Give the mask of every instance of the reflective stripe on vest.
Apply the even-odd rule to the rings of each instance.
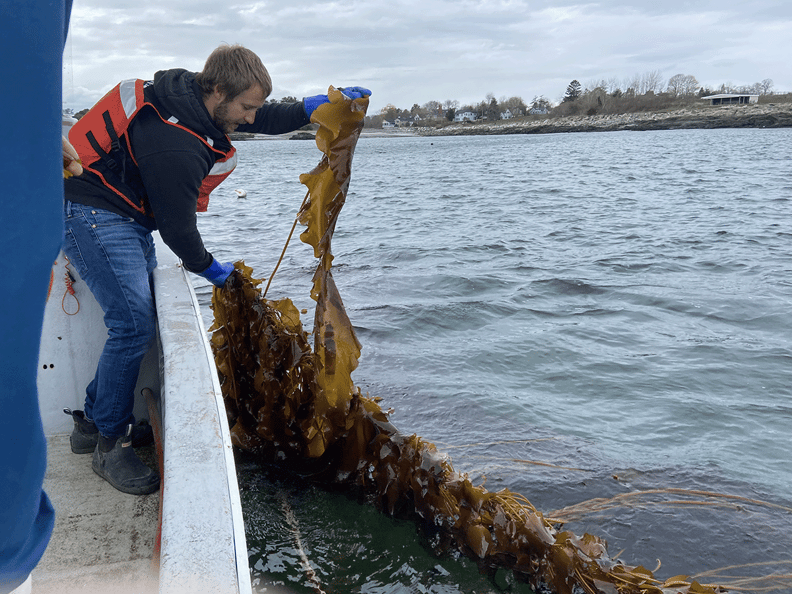
[[[237,162],[236,151],[233,146],[227,151],[215,150],[212,139],[200,135],[180,124],[176,117],[163,118],[154,105],[146,101],[144,95],[144,80],[130,79],[121,82],[109,92],[70,129],[69,139],[80,157],[84,168],[97,175],[105,185],[138,212],[145,213],[144,205],[138,202],[140,197],[128,194],[123,186],[123,169],[119,170],[117,161],[112,155],[121,148],[136,162],[126,132],[132,120],[145,105],[151,106],[164,122],[177,127],[193,135],[209,147],[217,157],[215,164],[202,182],[197,199],[197,212],[205,212],[208,206],[209,194],[233,171]],[[119,175],[119,180],[109,179],[93,166],[100,161]],[[123,160],[124,155],[115,155]]]
[[[237,162],[237,156],[235,148],[233,146],[225,158],[221,160],[217,160],[207,176],[203,181],[200,188],[197,205],[197,212],[206,212],[208,207],[209,196],[212,191],[229,176],[236,166]]]

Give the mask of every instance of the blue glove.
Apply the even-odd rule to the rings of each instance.
[[[329,99],[327,95],[318,95],[304,98],[303,103],[307,117],[310,118],[314,110],[324,103],[328,103]],[[338,88],[348,99],[356,99],[372,95],[371,91],[362,87],[355,86],[355,87]]]
[[[198,274],[209,281],[216,286],[222,288],[230,274],[234,271],[234,267],[233,263],[220,263],[216,260],[213,259],[212,264],[206,269]]]
[[[346,96],[351,99],[356,99],[371,95],[373,93],[368,89],[363,87],[355,86],[353,87],[347,87],[338,89]]]

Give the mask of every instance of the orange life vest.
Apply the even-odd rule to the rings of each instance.
[[[193,135],[209,147],[217,156],[215,163],[200,185],[196,211],[203,212],[207,210],[210,193],[233,171],[237,162],[236,149],[232,146],[227,152],[214,148],[212,139],[198,134],[181,124],[175,116],[167,116],[145,98],[144,89],[147,83],[140,79],[130,79],[121,82],[110,91],[69,130],[69,140],[79,155],[84,168],[98,176],[107,187],[123,199],[138,212],[150,214],[140,196],[124,183],[124,152],[129,154],[137,167],[136,161],[126,132],[132,120],[144,106],[151,106],[164,122],[177,127]],[[101,161],[106,167],[103,172],[95,167]]]

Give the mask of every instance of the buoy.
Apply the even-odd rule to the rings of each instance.
[[[237,189],[233,191],[237,194],[237,196],[240,198],[244,198],[248,195],[247,194],[246,190],[242,189]]]

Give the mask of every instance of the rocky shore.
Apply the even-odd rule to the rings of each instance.
[[[633,131],[685,129],[738,128],[769,128],[792,127],[792,103],[722,106],[705,106],[665,112],[647,112],[613,115],[571,116],[556,118],[507,120],[496,122],[468,123],[451,124],[442,128],[423,128],[416,130],[417,134],[429,136],[514,134],[530,134],[629,130]]]

